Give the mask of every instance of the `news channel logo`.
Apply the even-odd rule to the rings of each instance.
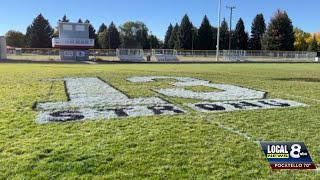
[[[274,170],[305,170],[310,169],[308,170],[316,169],[316,167],[312,160],[310,155],[304,143],[305,142],[260,142],[261,145],[270,165],[273,171]]]

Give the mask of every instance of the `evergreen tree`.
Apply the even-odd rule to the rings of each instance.
[[[140,45],[143,49],[149,49],[150,47],[150,43],[148,37],[148,29],[144,23],[142,22],[136,22],[137,24],[138,30],[136,32],[136,40]]]
[[[279,50],[290,51],[294,49],[294,35],[292,22],[285,11],[278,10],[275,15],[271,18],[270,23],[269,23],[265,38],[265,47],[269,50]]]
[[[108,29],[107,28],[107,27],[103,22],[99,28],[98,33],[98,34],[103,32]]]
[[[121,43],[120,34],[116,26],[112,21],[107,31],[107,37],[108,43],[107,43],[109,48],[111,49],[115,49],[120,47]]]
[[[224,18],[221,24],[220,31],[220,42],[219,49],[221,50],[228,49],[229,47],[229,30],[228,23],[227,23],[225,18]]]
[[[171,23],[170,24],[166,33],[164,43],[164,48],[167,48],[165,49],[169,48],[169,41],[172,33],[173,27]]]
[[[179,29],[178,32],[176,34],[176,42],[175,40],[173,49],[178,49],[179,50],[183,49],[182,46],[181,37],[181,33]]]
[[[317,51],[319,50],[319,46],[317,42],[316,36],[314,33],[313,39],[308,49],[308,51],[318,52]]]
[[[164,49],[164,41],[160,40],[159,41],[159,47],[160,49]]]
[[[95,48],[101,48],[99,45],[98,35],[96,34],[96,30],[94,28],[91,24],[89,20],[87,20],[84,22],[89,24],[89,37],[90,39],[94,39],[95,43],[94,49]]]
[[[236,26],[236,28],[233,34],[232,38],[232,42],[234,49],[239,50],[244,50],[248,49],[248,33],[245,32],[245,29],[243,20],[240,18]]]
[[[105,49],[109,48],[108,45],[109,47],[108,40],[108,31],[106,30],[104,31],[99,33],[98,36],[98,41],[101,48]]]
[[[178,24],[176,22],[176,24],[173,29],[168,43],[168,48],[171,49],[181,49],[182,46],[180,36],[180,30],[179,30],[180,28]]]
[[[199,43],[199,34],[198,36],[199,30],[195,27],[193,27],[192,32],[192,39],[193,43],[192,43],[194,51],[195,50],[199,49],[198,45]]]
[[[26,47],[31,48],[31,45],[30,40],[32,31],[31,26],[31,25],[27,27],[25,37],[25,43]],[[54,31],[53,34],[56,32],[53,30]]]
[[[107,44],[108,40],[106,39],[107,37],[107,27],[103,22],[99,28],[97,37],[98,37],[99,48],[100,47],[104,49],[108,48],[108,42]]]
[[[59,19],[59,22],[69,22],[69,20],[65,14],[60,21]]]
[[[160,42],[158,38],[154,35],[149,35],[148,40],[150,44],[150,48],[155,49],[161,48],[160,47]]]
[[[50,22],[41,15],[43,14],[39,14],[33,21],[31,25],[29,27],[28,25],[26,36],[27,46],[31,48],[50,48],[52,47],[51,36],[52,35],[54,31],[49,23]]]
[[[53,37],[59,37],[59,28],[57,27],[55,27],[54,32],[52,36]],[[62,18],[63,19],[59,19],[59,22],[69,22],[69,20],[65,14]]]
[[[250,45],[250,49],[255,50],[261,50],[261,39],[263,36],[266,30],[266,26],[265,21],[263,14],[258,14],[254,19],[252,23],[251,32]]]
[[[213,28],[212,28],[208,19],[206,15],[203,19],[202,23],[198,31],[198,48],[202,50],[207,50],[212,49],[213,43]]]
[[[82,19],[80,18],[78,21],[78,23],[83,23]]]
[[[184,49],[191,49],[192,45],[192,38],[193,26],[187,14],[183,17],[183,18],[181,22],[180,28],[181,44],[181,48]]]

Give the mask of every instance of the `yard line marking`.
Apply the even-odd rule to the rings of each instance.
[[[239,130],[229,127],[217,122],[215,122],[218,126],[219,127],[223,129],[225,129],[234,133],[248,140],[249,141],[250,141],[256,144],[260,145],[260,141],[257,141],[253,140],[254,138],[245,133],[239,131]]]
[[[256,138],[254,138],[249,135],[234,128],[230,127],[227,126],[222,124],[222,123],[215,121],[205,120],[208,122],[212,124],[214,124],[218,126],[219,128],[227,130],[242,137],[247,140],[256,144],[260,146],[260,141],[253,140]]]
[[[260,141],[253,140],[255,139],[249,135],[238,130],[237,129],[226,126],[216,121],[208,121],[207,119],[207,122],[211,122],[210,123],[218,125],[218,127],[229,131],[242,137],[249,141],[254,143],[260,146]],[[318,168],[314,170],[316,173],[320,173],[320,168]],[[262,139],[261,141],[263,141]]]
[[[225,129],[238,135],[246,139],[247,140],[252,142],[258,145],[260,145],[260,141],[257,141],[253,140],[254,138],[245,133],[241,132],[238,130],[237,129],[226,126],[218,122],[211,122],[217,124],[218,126],[219,127],[223,129]],[[320,168],[318,168],[314,170],[315,172],[320,173]]]

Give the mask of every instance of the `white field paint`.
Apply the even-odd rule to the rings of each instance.
[[[165,114],[179,114],[186,113],[186,111],[157,97],[141,98],[131,99],[126,95],[100,79],[93,77],[87,78],[75,78],[53,79],[54,80],[61,80],[65,81],[66,88],[69,100],[65,102],[56,102],[38,103],[36,108],[40,113],[37,118],[36,122],[40,123],[55,122],[62,122],[84,120],[109,119],[114,118],[145,116],[149,116]],[[207,102],[191,103],[186,105],[199,112],[217,112],[243,110],[262,109],[277,108],[307,106],[306,105],[292,101],[277,99],[270,99],[272,100],[263,99],[266,92],[249,89],[232,85],[220,84],[216,84],[211,82],[188,77],[150,76],[152,77],[134,77],[126,80],[134,83],[141,82],[151,82],[157,79],[174,79],[178,81],[171,84],[180,88],[162,89],[159,90],[155,89],[155,91],[166,96],[204,100]],[[181,88],[187,86],[203,86],[216,88],[222,90],[222,92],[195,92]],[[217,102],[209,102],[211,101],[219,101]]]
[[[186,113],[186,111],[163,100],[157,97],[130,99],[124,94],[97,78],[68,78],[55,80],[65,80],[67,90],[70,100],[67,102],[43,103],[38,103],[36,107],[40,112],[36,120],[37,123],[60,122],[79,121],[128,117],[147,116],[166,114],[177,114]],[[195,92],[181,88],[165,89],[156,90],[156,92],[172,97],[177,97],[197,99],[211,101],[222,101],[220,102],[202,102],[185,104],[193,109],[200,112],[216,112],[261,109],[307,106],[307,105],[289,100],[275,99],[264,99],[265,92],[240,87],[231,85],[219,84],[187,77],[151,76],[153,77],[139,77],[129,78],[128,81],[133,82],[151,82],[157,79],[175,79],[179,81],[171,84],[178,87],[195,86],[202,86],[211,87],[223,90],[223,92]],[[259,145],[259,141],[254,140],[254,138],[234,128],[229,127],[217,122],[211,122],[216,124],[221,128],[229,131],[240,136],[249,141]],[[256,99],[254,100],[243,100],[245,99]],[[320,168],[315,171],[320,172]]]
[[[133,82],[151,82],[157,79],[174,79],[180,81],[172,83],[171,84],[178,87],[197,86],[201,86],[210,87],[222,90],[222,92],[196,92],[188,90],[181,88],[171,88],[155,90],[157,92],[164,95],[171,97],[176,97],[194,99],[206,100],[217,101],[234,100],[253,99],[263,99],[266,92],[254,90],[237,86],[224,84],[218,84],[207,81],[186,77],[177,77],[155,76],[150,77],[135,77],[127,79],[128,81]]]
[[[36,108],[40,113],[36,120],[37,123],[62,122],[84,120],[89,120],[106,119],[126,117],[147,116],[166,114],[179,114],[187,112],[178,107],[167,102],[158,97],[142,98],[130,99],[126,95],[97,78],[66,78],[64,79],[54,79],[57,80],[64,80],[66,85],[67,92],[69,96],[69,101],[65,102],[56,102],[38,103]]]
[[[131,106],[120,108],[112,108],[114,107],[106,108],[108,107],[100,108],[82,108],[74,110],[62,110],[44,111],[39,114],[36,120],[37,123],[60,122],[80,121],[91,120],[108,119],[117,118],[134,117],[143,116],[166,115],[182,114],[186,112],[178,107],[170,104],[166,104],[164,105],[157,105],[141,106],[139,105],[135,106]]]
[[[240,131],[234,128],[229,127],[219,123],[216,123],[218,126],[219,127],[223,129],[227,130],[244,138],[245,139],[258,145],[260,145],[260,141],[253,140],[255,139],[253,138],[247,134]]]
[[[70,101],[66,102],[41,103],[38,103],[37,108],[39,110],[46,110],[44,111],[53,110],[62,110],[74,108],[85,108],[117,106],[140,105],[153,105],[168,104],[165,101],[157,97],[144,98],[130,99],[124,94],[101,80],[97,78],[68,78],[64,79],[56,79],[65,81],[68,95],[69,95]]]
[[[299,107],[304,107],[308,105],[300,103],[294,101],[278,99],[261,99],[259,100],[254,100],[234,101],[213,102],[211,102],[189,103],[188,106],[197,111],[202,112],[217,112],[232,111],[247,110],[268,109],[278,108]]]

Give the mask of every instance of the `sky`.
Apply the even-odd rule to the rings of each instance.
[[[58,21],[65,13],[72,22],[76,22],[80,17],[82,20],[89,19],[96,31],[103,22],[108,26],[112,20],[118,26],[128,21],[141,21],[145,23],[150,31],[160,39],[164,39],[167,28],[170,23],[180,23],[183,16],[187,13],[194,26],[199,27],[204,16],[207,15],[212,25],[218,26],[218,0],[200,0],[196,1],[186,0],[159,0],[155,1],[149,0],[123,0],[119,1],[101,0],[92,0],[88,1],[80,0],[5,0],[1,2],[0,11],[0,36],[5,34],[8,30],[16,30],[25,33],[27,26],[31,24],[33,20],[38,14],[42,13],[45,18],[48,19],[52,27],[56,27]],[[255,16],[259,13],[263,13],[268,24],[271,16],[279,9],[286,10],[294,25],[306,31],[311,33],[320,31],[320,10],[320,0],[222,0],[222,18],[226,18],[229,23],[230,12],[225,6],[235,6],[232,26],[233,28],[240,17],[244,20],[246,31],[250,32],[252,22]]]

